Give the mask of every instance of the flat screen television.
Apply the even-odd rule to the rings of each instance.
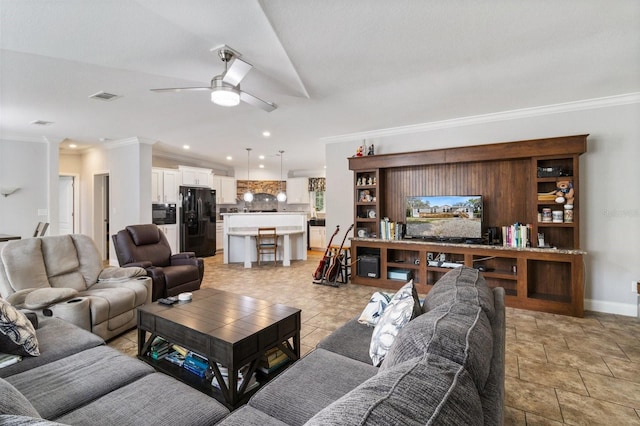
[[[448,196],[406,196],[406,224],[405,237],[435,240],[455,241],[478,240],[482,239],[482,195],[450,195]]]

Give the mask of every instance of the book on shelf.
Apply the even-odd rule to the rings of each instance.
[[[289,357],[283,351],[276,347],[266,352],[268,353],[261,359],[257,369],[263,373],[268,374],[276,370],[284,365],[289,362]]]
[[[259,384],[254,373],[249,377],[247,387],[244,391],[248,391],[258,386]],[[237,385],[237,390],[239,390],[244,383],[245,377],[238,374]],[[219,383],[215,375],[212,379],[211,385],[216,388],[220,389]],[[226,386],[229,384],[227,376],[223,376],[224,381]]]
[[[170,346],[171,346],[169,342],[160,337],[156,337],[152,343],[149,349],[149,354],[153,360],[157,360],[165,357],[169,352]]]
[[[532,224],[524,224],[516,223],[509,226],[503,226],[502,228],[503,246],[510,247],[520,248],[531,247],[531,232]]]
[[[175,350],[173,350],[173,351],[167,354],[164,358],[166,360],[172,363],[181,367],[183,365],[185,358],[186,357],[179,352]]]
[[[23,356],[11,354],[0,353],[0,368],[6,367],[14,364],[21,361]]]

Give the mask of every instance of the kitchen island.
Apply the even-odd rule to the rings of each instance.
[[[307,214],[302,212],[284,212],[280,213],[274,212],[251,212],[249,213],[223,213],[224,231],[223,237],[224,241],[224,263],[243,263],[246,268],[251,268],[252,262],[257,261],[257,254],[255,244],[255,238],[258,228],[265,227],[275,227],[279,238],[277,260],[282,261],[283,266],[290,266],[290,260],[307,260]]]

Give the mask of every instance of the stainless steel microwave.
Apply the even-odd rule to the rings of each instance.
[[[161,203],[155,204],[154,202],[152,209],[152,222],[157,225],[161,225],[176,224],[177,215],[176,204],[166,203]]]

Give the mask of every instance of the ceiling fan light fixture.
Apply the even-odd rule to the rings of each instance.
[[[220,106],[231,107],[239,105],[240,101],[240,95],[239,91],[235,88],[231,87],[218,87],[213,90],[211,94],[211,101],[215,104]]]

